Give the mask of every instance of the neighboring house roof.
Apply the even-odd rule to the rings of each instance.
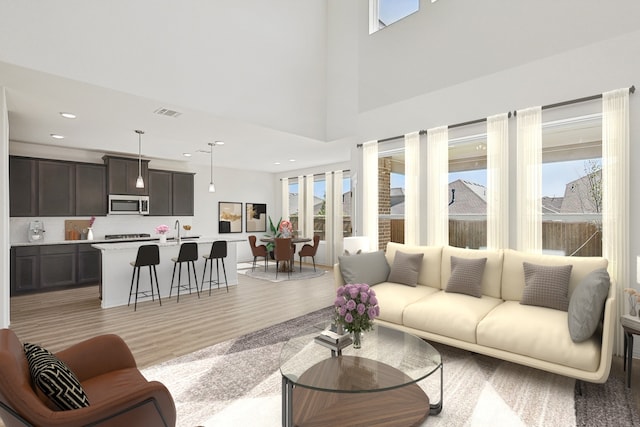
[[[600,170],[579,178],[566,184],[565,189],[565,193],[560,211],[562,213],[594,213],[599,212],[594,199],[592,187],[600,185],[602,175]]]
[[[298,210],[298,193],[289,193],[289,215],[297,214]],[[322,208],[324,203],[324,200],[314,195],[314,215],[318,214]]]
[[[459,179],[450,183],[449,184],[449,201],[451,201],[451,190],[455,190],[453,203],[449,205],[449,214],[486,214],[486,187],[480,184],[475,183],[465,180]]]
[[[553,197],[543,196],[542,201],[542,214],[549,213],[547,214],[557,213],[561,213],[561,207],[563,203],[563,197]]]

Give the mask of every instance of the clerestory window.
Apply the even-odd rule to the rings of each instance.
[[[371,34],[392,24],[418,11],[420,6],[419,0],[370,0],[370,34]]]

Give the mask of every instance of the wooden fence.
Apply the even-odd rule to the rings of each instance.
[[[601,233],[597,225],[591,222],[576,222],[542,221],[543,246],[544,250],[561,251],[566,255],[583,256],[602,256],[602,244]],[[449,241],[451,246],[474,248],[486,247],[487,236],[486,221],[460,220],[450,219],[449,224]],[[404,243],[404,219],[391,219],[390,224],[390,241]],[[381,244],[384,236],[380,236]]]

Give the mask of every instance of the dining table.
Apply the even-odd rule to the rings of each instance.
[[[289,261],[283,261],[280,266],[279,272],[285,272],[289,271],[290,272],[294,270],[293,265],[289,265]],[[312,238],[302,237],[292,237],[291,240],[293,244],[304,243],[312,242]],[[264,243],[275,243],[275,237],[264,237],[259,240]]]

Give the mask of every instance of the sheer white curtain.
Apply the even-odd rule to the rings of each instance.
[[[333,172],[325,172],[325,183],[326,187],[325,198],[325,235],[324,239],[326,244],[325,249],[327,264],[334,264],[334,251],[335,241],[334,228],[335,204],[333,180]]]
[[[420,139],[419,132],[414,132],[405,135],[405,219],[405,229],[404,238],[405,244],[414,245],[419,244],[420,228],[420,213],[419,209],[420,193]]]
[[[281,181],[281,216],[284,218],[289,218],[289,179],[284,177]]]
[[[509,150],[508,117],[506,113],[487,117],[487,124],[487,245],[488,249],[503,249],[509,247],[509,171]]]
[[[343,239],[344,235],[343,231],[344,227],[344,217],[343,192],[343,171],[339,170],[334,172],[333,177],[333,239],[334,243],[333,262],[337,262],[337,256],[343,254]]]
[[[617,288],[618,313],[622,314],[626,312],[624,293],[624,289],[631,280],[628,276],[629,264],[629,171],[629,89],[624,89],[603,93],[602,140],[602,158],[603,202],[602,223],[603,255],[609,262],[608,271]],[[618,329],[614,346],[617,355],[622,353],[622,333]]]
[[[363,190],[363,235],[369,238],[370,251],[374,251],[378,250],[378,157],[378,141],[370,141],[363,144],[362,150],[363,160],[362,188]]]
[[[305,222],[304,207],[305,193],[304,176],[301,175],[297,177],[298,189],[297,207],[298,211],[298,228],[297,230],[299,235],[303,235],[305,228]]]
[[[303,232],[303,237],[313,238],[314,232],[314,175],[307,175],[305,181],[305,193],[304,191],[305,203],[304,214],[305,218]]]
[[[447,126],[427,129],[427,179],[428,184],[426,194],[428,202],[426,216],[427,238],[427,245],[449,245],[448,232],[449,230],[448,223],[448,128]]]
[[[517,250],[540,253],[542,249],[542,173],[541,169],[542,159],[542,146],[541,107],[534,107],[517,111],[517,198],[516,202],[517,218]]]

